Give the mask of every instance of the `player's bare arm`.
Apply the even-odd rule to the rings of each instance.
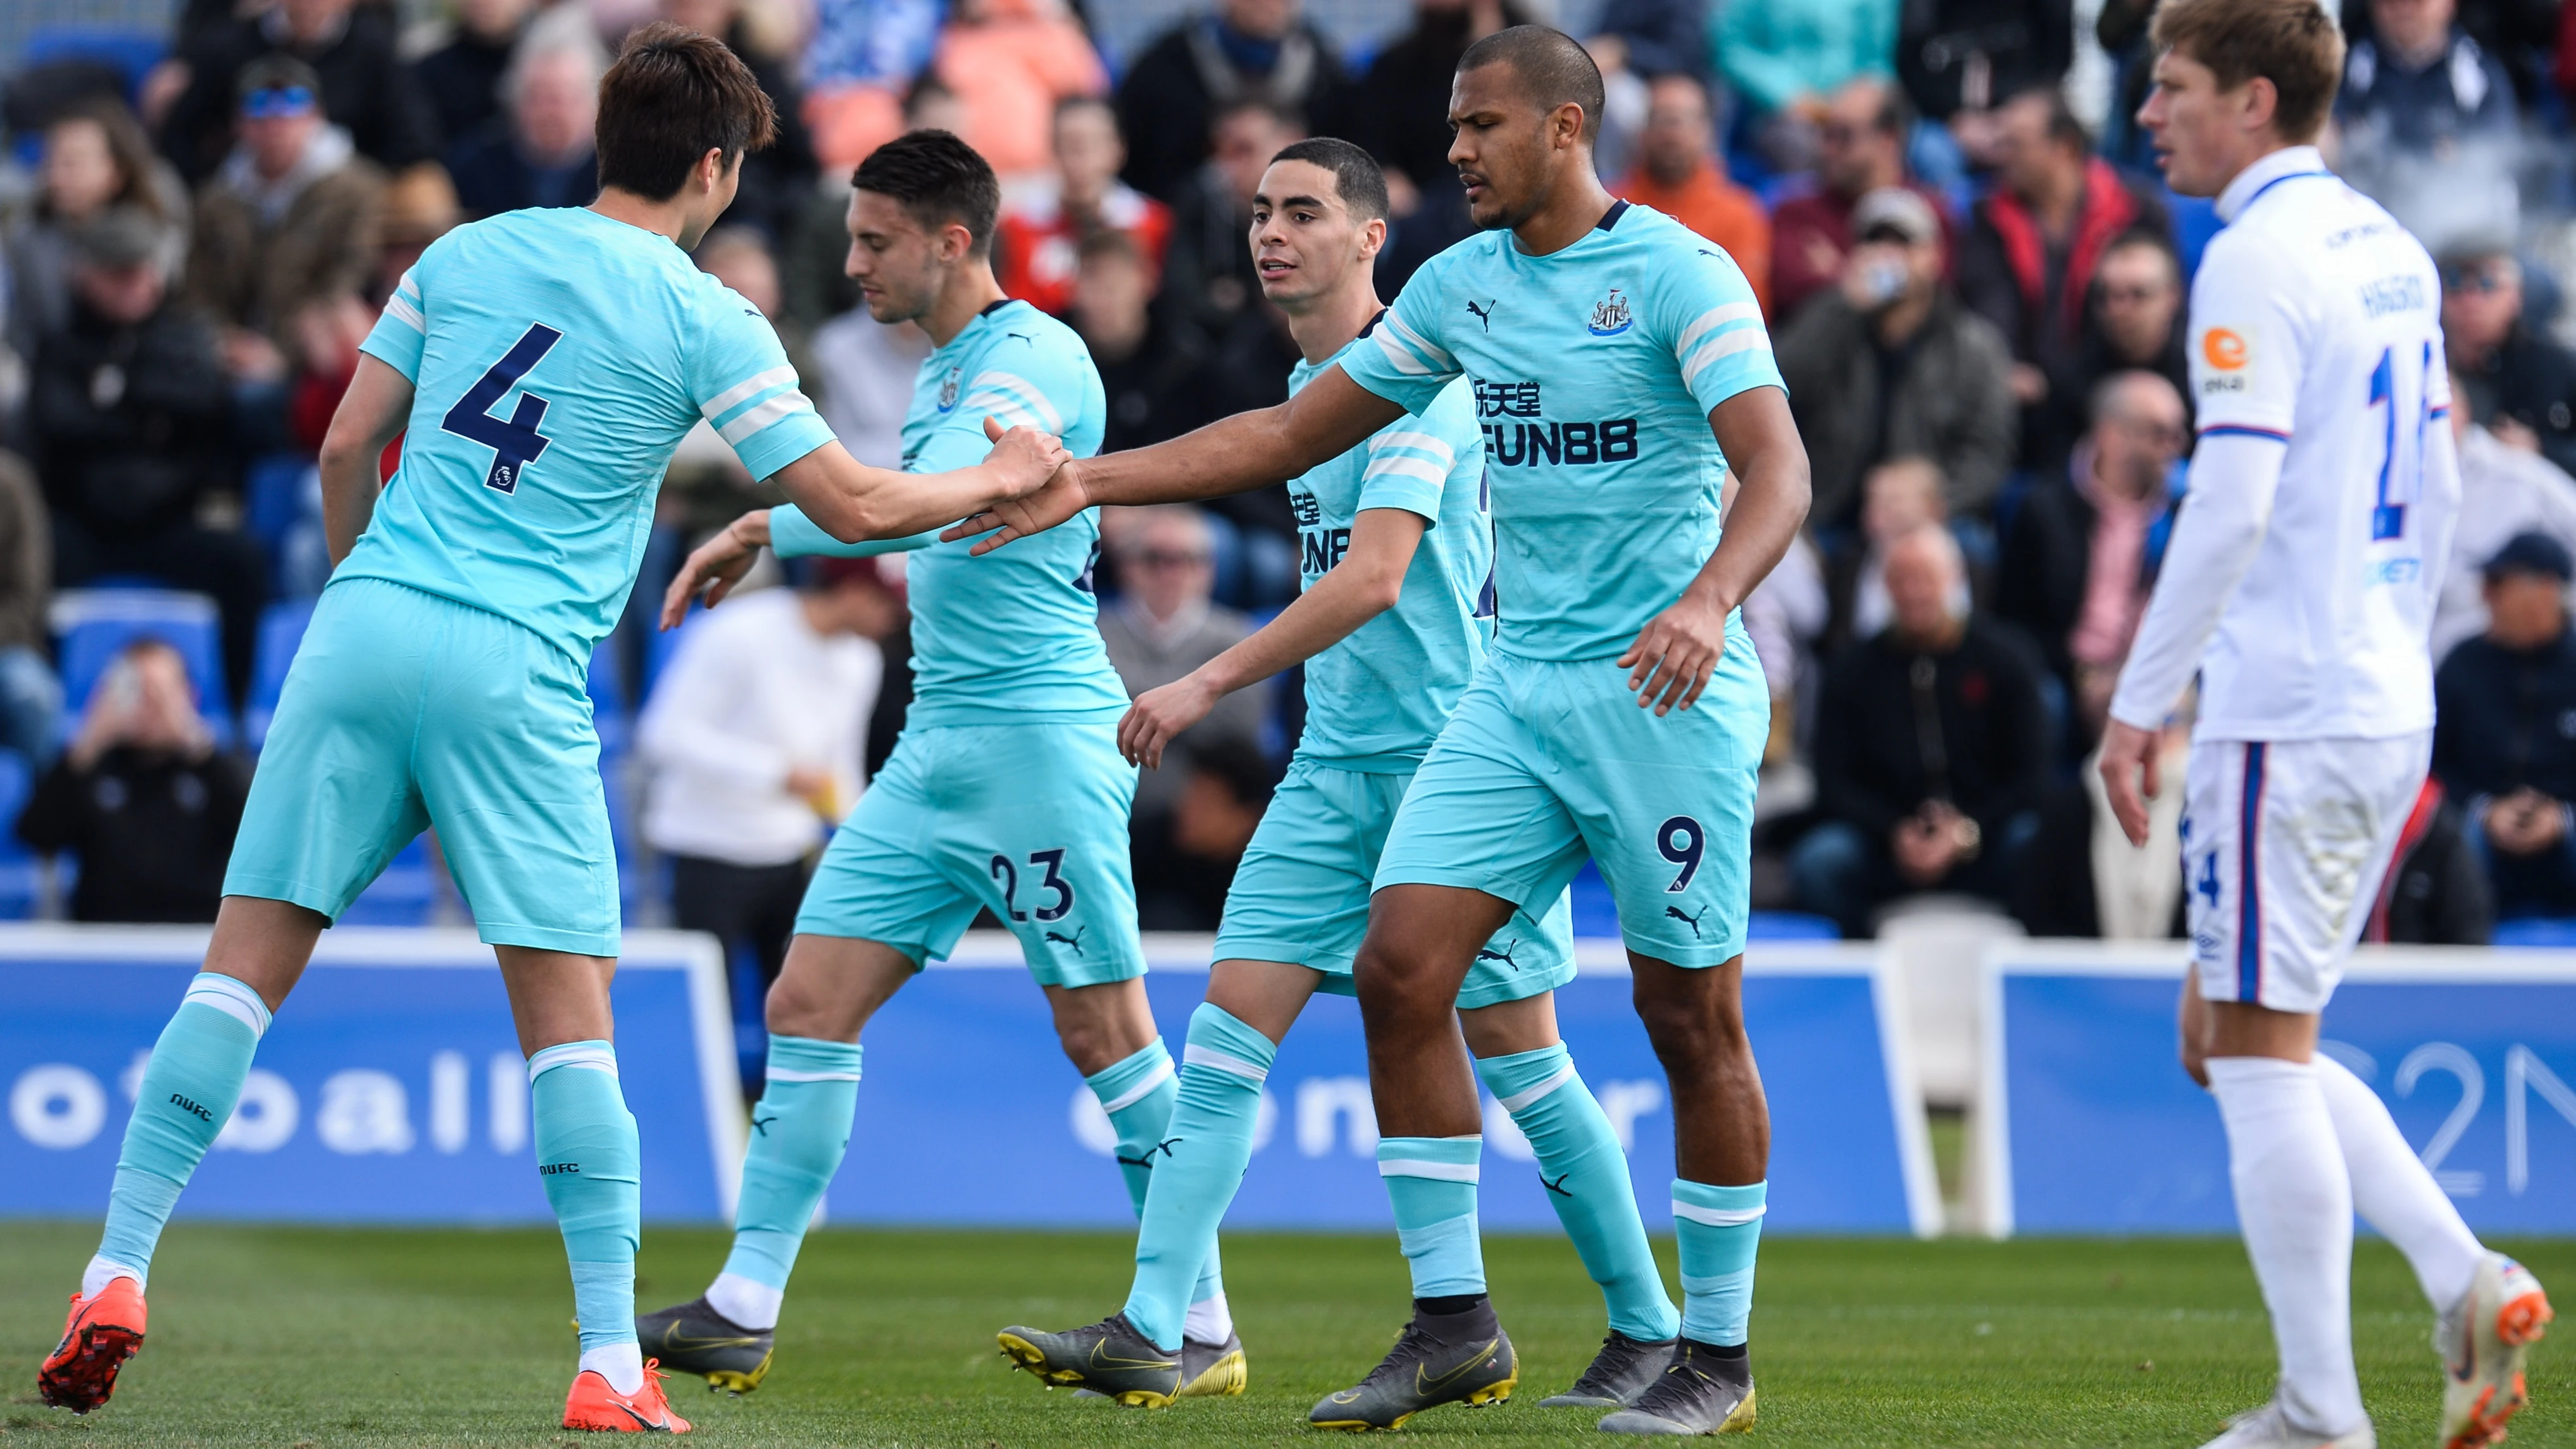
[[[989,507],[942,533],[945,542],[988,533],[970,551],[979,555],[1065,522],[1087,507],[1201,500],[1257,490],[1303,473],[1356,446],[1404,414],[1404,408],[1361,387],[1336,366],[1325,370],[1287,403],[1222,419],[1174,440],[1144,448],[1069,462],[1036,491]]]
[[[1428,520],[1403,508],[1363,509],[1354,520],[1349,551],[1319,580],[1266,625],[1183,678],[1140,695],[1120,723],[1119,748],[1131,763],[1158,768],[1164,749],[1174,737],[1199,722],[1224,696],[1296,665],[1329,648],[1396,603]]]
[[[414,399],[414,384],[391,365],[362,352],[354,378],[336,410],[318,456],[327,548],[334,567],[345,559],[370,521],[380,484],[377,462],[383,451],[406,427]]]
[[[1639,691],[1638,704],[1661,714],[1693,706],[1724,651],[1726,618],[1785,555],[1809,511],[1811,491],[1809,463],[1782,390],[1765,385],[1736,394],[1710,411],[1709,422],[1730,467],[1735,492],[1720,544],[1677,601],[1649,622],[1617,664],[1631,670],[1630,687]]]
[[[981,464],[944,473],[914,474],[860,464],[837,441],[818,448],[778,472],[772,478],[819,528],[843,543],[906,537],[948,524],[1002,500],[1018,498],[1039,487],[1070,458],[1058,438],[1030,428],[1005,429],[987,417],[984,430],[996,445]]]

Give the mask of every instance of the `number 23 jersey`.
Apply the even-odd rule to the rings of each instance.
[[[532,629],[583,663],[617,621],[636,580],[659,485],[678,442],[704,417],[756,478],[765,478],[833,438],[806,398],[771,325],[742,297],[700,271],[669,238],[577,208],[519,210],[455,229],[430,246],[404,277],[362,350],[400,371],[417,389],[398,473],[378,498],[371,524],[333,577],[380,578],[490,611]]]
[[[2200,437],[2236,435],[2276,442],[2286,453],[2265,536],[2202,654],[2198,738],[2241,740],[2395,736],[2432,728],[2433,710],[2428,634],[2458,499],[2450,470],[2426,470],[2427,441],[2447,426],[2451,394],[2439,321],[2440,279],[2424,248],[2378,205],[2327,173],[2314,147],[2273,152],[2238,177],[2218,199],[2227,226],[2210,242],[2192,287],[2187,346]],[[2227,486],[2227,481],[2195,468],[2194,486]]]

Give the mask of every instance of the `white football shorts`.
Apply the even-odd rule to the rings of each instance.
[[[2200,991],[2205,1000],[2253,1003],[2285,1012],[2317,1013],[2327,1004],[2363,927],[2428,770],[2430,731],[2385,739],[2346,738],[2265,742],[2195,741],[2189,753],[2182,841],[2189,932]]]

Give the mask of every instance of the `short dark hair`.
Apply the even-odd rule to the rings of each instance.
[[[2063,87],[2054,83],[2029,86],[2007,100],[2037,102],[2044,110],[2044,134],[2049,143],[2089,154],[2093,139],[2068,100]]]
[[[1294,108],[1263,96],[1245,95],[1223,103],[1212,112],[1209,122],[1210,137],[1226,123],[1241,114],[1258,114],[1282,129],[1301,135],[1307,134],[1307,123],[1303,114]]]
[[[1496,63],[1509,64],[1522,81],[1527,96],[1547,112],[1569,103],[1580,105],[1584,115],[1583,134],[1586,139],[1597,137],[1606,101],[1605,86],[1599,68],[1581,44],[1561,31],[1532,23],[1505,28],[1469,46],[1458,64],[1460,74]]]
[[[2170,50],[2211,69],[2221,90],[2235,90],[2258,76],[2271,80],[2276,92],[2274,128],[2285,141],[2312,141],[2322,130],[2339,85],[2346,45],[2338,22],[2318,0],[2162,0],[2150,25],[2151,44],[2157,52]]]
[[[660,202],[679,193],[697,162],[710,150],[720,151],[728,168],[745,152],[770,145],[777,135],[776,109],[748,68],[723,43],[673,22],[654,22],[634,31],[601,81],[595,132],[599,183]]]
[[[1295,161],[1315,165],[1333,174],[1338,195],[1353,215],[1362,221],[1387,218],[1391,212],[1388,190],[1381,166],[1364,148],[1336,137],[1314,137],[1291,143],[1272,156],[1272,162]]]
[[[964,226],[970,234],[970,255],[987,256],[997,223],[1000,200],[1000,186],[991,165],[970,146],[949,131],[932,129],[909,132],[881,145],[856,167],[851,183],[855,190],[878,193],[898,202],[927,229],[953,222]]]
[[[1077,264],[1082,265],[1101,260],[1118,260],[1150,270],[1154,264],[1133,235],[1114,228],[1101,228],[1084,237],[1077,247]]]

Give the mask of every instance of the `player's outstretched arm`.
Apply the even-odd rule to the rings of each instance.
[[[1090,506],[1201,500],[1256,490],[1296,476],[1355,446],[1405,413],[1402,407],[1357,385],[1337,366],[1327,368],[1287,402],[1276,407],[1238,414],[1158,445],[1070,462],[1036,492],[986,508],[943,532],[948,541],[986,534],[970,551],[979,555],[1065,522]]]
[[[335,568],[344,559],[371,520],[373,506],[381,486],[378,461],[384,450],[406,427],[414,399],[414,384],[395,368],[371,354],[361,353],[354,376],[331,421],[318,458],[328,554]]]
[[[2110,704],[2099,764],[2112,810],[2133,845],[2145,845],[2150,827],[2146,801],[2160,791],[2158,734],[2191,677],[2233,591],[2258,554],[2267,531],[2287,452],[2283,438],[2237,433],[2207,433],[2196,444],[2189,470],[2189,486],[2149,603]]]
[[[901,538],[939,528],[996,503],[1022,497],[1046,482],[1068,458],[1059,439],[1031,428],[1005,429],[988,417],[984,429],[996,445],[980,464],[940,473],[914,474],[860,464],[836,441],[821,445],[771,476],[817,527],[842,542]]]
[[[1809,462],[1782,389],[1764,384],[1737,393],[1712,408],[1708,421],[1734,476],[1733,498],[1719,545],[1675,603],[1649,622],[1617,664],[1631,670],[1630,687],[1639,691],[1638,704],[1659,714],[1693,706],[1723,653],[1727,617],[1786,554],[1809,510],[1811,491]]]
[[[1130,763],[1156,768],[1169,741],[1204,718],[1224,696],[1305,661],[1338,642],[1396,603],[1428,520],[1404,508],[1372,508],[1361,511],[1354,520],[1349,547],[1343,558],[1269,623],[1181,679],[1139,695],[1119,726],[1119,746]]]

